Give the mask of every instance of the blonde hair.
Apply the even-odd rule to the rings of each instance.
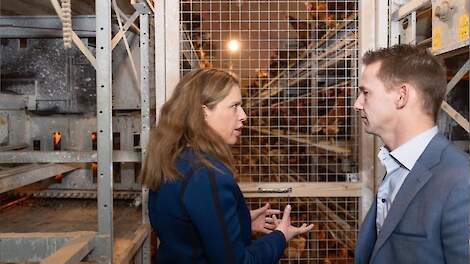
[[[157,189],[162,183],[177,180],[183,177],[176,168],[176,160],[183,149],[189,147],[196,155],[196,160],[214,169],[214,165],[203,155],[208,154],[216,158],[229,168],[233,174],[233,158],[230,148],[218,134],[206,124],[202,105],[212,109],[229,94],[230,90],[235,86],[240,87],[240,81],[233,73],[216,69],[199,69],[186,74],[177,85],[171,97],[162,107],[159,120],[156,127],[152,129],[148,144],[147,153],[140,176],[141,182],[150,189]]]

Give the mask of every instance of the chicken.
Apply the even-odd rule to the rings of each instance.
[[[298,236],[298,237],[292,239],[285,250],[285,256],[289,258],[290,259],[296,259],[300,258],[305,257],[306,252],[307,240],[306,238],[302,236]]]

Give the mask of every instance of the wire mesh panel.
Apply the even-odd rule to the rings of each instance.
[[[297,0],[270,1],[248,0],[180,0],[180,7],[180,67],[182,75],[195,68],[215,67],[232,71],[241,77],[243,105],[248,117],[240,141],[233,149],[241,184],[256,183],[339,183],[354,179],[358,171],[358,150],[356,117],[352,109],[357,83],[358,43],[358,0],[301,1]],[[358,197],[352,198],[339,195],[343,198],[249,198],[250,207],[254,209],[269,200],[273,207],[282,208],[289,202],[293,205],[294,225],[300,222],[315,223],[315,231],[291,241],[281,263],[351,263],[358,225]]]
[[[182,75],[196,67],[214,67],[232,70],[241,77],[244,106],[248,119],[240,142],[233,150],[237,161],[241,182],[335,182],[346,181],[348,174],[357,172],[356,125],[352,107],[357,72],[358,36],[358,1],[222,1],[180,1],[181,58],[180,63]]]
[[[247,199],[248,205],[252,208],[262,207],[268,201],[272,208],[283,208],[289,203],[292,207],[291,217],[293,225],[299,226],[303,223],[312,223],[315,225],[313,230],[307,234],[301,235],[291,240],[288,244],[280,263],[353,263],[354,257],[353,253],[358,229],[358,198],[273,198],[267,199],[253,198]]]

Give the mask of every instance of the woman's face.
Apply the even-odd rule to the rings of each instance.
[[[247,116],[241,106],[241,92],[239,86],[233,86],[228,95],[211,109],[206,106],[203,106],[206,121],[209,126],[220,135],[227,144],[232,145],[236,143],[241,134],[241,130],[243,126],[243,122],[245,121]]]

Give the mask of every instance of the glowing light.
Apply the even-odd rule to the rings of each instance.
[[[228,44],[228,47],[231,52],[236,52],[240,50],[240,44],[238,40],[230,40]]]
[[[54,132],[53,135],[53,143],[57,145],[58,144],[60,143],[61,139],[61,133],[59,132]]]
[[[53,150],[56,151],[60,151],[61,149],[61,133],[58,131],[57,131],[53,133]]]

